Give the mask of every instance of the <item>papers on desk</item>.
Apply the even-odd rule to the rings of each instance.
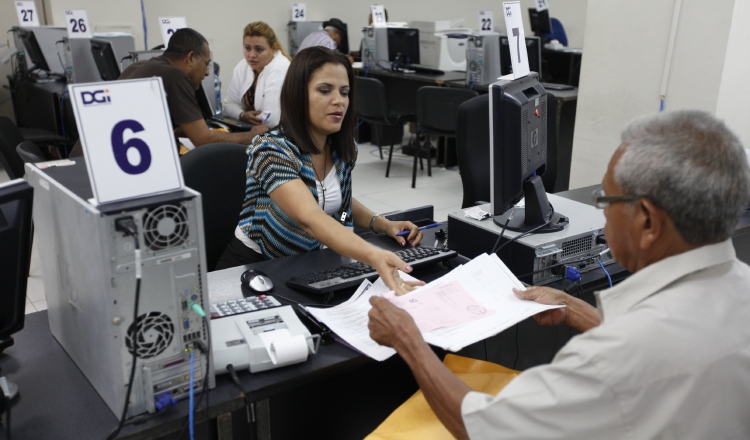
[[[440,278],[408,294],[396,298],[379,278],[373,285],[366,280],[348,301],[331,309],[307,308],[317,319],[329,326],[336,334],[361,352],[377,360],[384,360],[396,353],[393,349],[380,346],[370,338],[367,326],[370,307],[369,300],[373,295],[384,296],[411,314],[429,344],[454,352],[466,346],[494,335],[529,317],[546,310],[562,307],[543,305],[535,302],[518,299],[512,292],[512,288],[525,289],[523,285],[496,255],[482,254],[470,262],[457,268]],[[414,278],[402,273],[401,278],[407,280]]]

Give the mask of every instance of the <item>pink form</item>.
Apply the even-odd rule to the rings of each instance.
[[[489,310],[477,302],[463,287],[458,280],[437,286],[418,289],[412,293],[397,297],[392,291],[383,295],[387,299],[410,314],[423,334],[437,329],[449,327],[495,314],[495,310]]]

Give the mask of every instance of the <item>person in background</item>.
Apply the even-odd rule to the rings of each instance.
[[[362,41],[360,41],[360,47],[359,51],[354,51],[350,52],[350,54],[353,58],[354,59],[359,60],[361,59],[362,51]],[[368,26],[372,26],[373,20],[372,16],[372,12],[370,12],[368,16]],[[384,8],[384,10],[386,22],[388,22],[388,13],[387,9]]]
[[[196,147],[211,143],[225,142],[249,144],[255,136],[268,130],[265,125],[255,126],[251,132],[232,133],[210,130],[203,116],[195,96],[203,78],[208,75],[211,62],[209,45],[205,38],[195,30],[188,28],[178,30],[173,34],[163,55],[144,61],[137,62],[127,67],[120,76],[120,80],[128,79],[147,78],[157,76],[161,77],[164,85],[170,114],[177,136],[189,138],[192,144]]]
[[[244,59],[239,62],[234,69],[229,88],[224,99],[224,115],[250,123],[258,127],[266,126],[272,129],[279,125],[280,117],[280,98],[282,85],[290,64],[290,58],[269,25],[261,21],[249,23],[243,30],[243,45]],[[268,117],[260,118],[263,111],[268,112]]]
[[[352,232],[353,225],[369,229],[374,233],[385,233],[403,246],[419,244],[423,233],[411,222],[391,221],[370,211],[352,196],[352,171],[356,161],[357,149],[354,139],[355,114],[351,103],[355,98],[353,86],[353,70],[344,55],[323,47],[311,47],[297,54],[290,65],[281,93],[281,123],[279,129],[257,137],[248,149],[246,196],[235,236],[217,265],[219,269],[302,253],[317,249],[324,245],[338,253],[374,267],[389,287],[401,294],[423,283],[401,281],[396,270],[410,272],[411,268],[394,253],[373,246]],[[410,231],[407,237],[395,235],[402,231]]]
[[[557,354],[551,364],[527,369],[494,396],[472,391],[442,364],[421,336],[411,317],[382,297],[372,297],[369,326],[371,337],[378,343],[395,348],[410,367],[435,414],[455,437],[462,439],[658,439],[750,439],[750,267],[737,259],[731,236],[750,195],[750,168],[739,139],[720,121],[703,111],[677,111],[637,119],[623,131],[621,144],[615,152],[593,201],[606,217],[605,236],[616,261],[633,274],[615,287],[596,293],[598,308],[553,288],[536,287],[514,292],[519,298],[567,307],[549,310],[534,317],[542,325],[565,324],[583,333],[572,338]]]
[[[333,18],[323,23],[324,30],[311,33],[304,38],[300,44],[298,52],[308,47],[319,46],[326,47],[333,50],[337,50],[345,55],[349,54],[348,34],[347,25],[337,18]]]

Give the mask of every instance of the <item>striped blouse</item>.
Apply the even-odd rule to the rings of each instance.
[[[246,194],[238,226],[246,236],[258,244],[264,256],[269,259],[293,255],[320,248],[320,243],[304,231],[274,203],[269,194],[279,186],[294,179],[301,179],[317,202],[318,196],[311,156],[307,153],[302,153],[281,131],[272,131],[254,138],[253,143],[247,150],[249,158],[246,170]],[[354,225],[351,217],[352,195],[351,175],[355,162],[343,162],[333,151],[333,158],[341,186],[342,198],[341,208],[333,217],[349,228]]]

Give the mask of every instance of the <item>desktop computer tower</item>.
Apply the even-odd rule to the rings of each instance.
[[[604,237],[605,218],[602,211],[594,207],[548,193],[548,198],[557,211],[565,213],[569,221],[561,231],[524,236],[512,242],[498,251],[498,256],[519,279],[527,284],[542,285],[564,278],[564,271],[561,265],[570,265],[582,272],[600,269],[597,258],[605,265],[615,262]],[[503,229],[490,219],[480,221],[466,217],[462,211],[448,214],[449,248],[468,258],[474,258],[483,253],[490,253]],[[500,246],[522,233],[506,230],[499,244]],[[479,207],[489,213],[491,205],[487,204]]]
[[[72,72],[68,73],[71,82],[78,83],[98,82],[102,81],[99,71],[91,51],[91,39],[71,39],[65,36],[63,43],[65,53],[62,57],[66,65],[66,71],[71,68]],[[129,52],[134,50],[134,40],[132,35],[106,35],[95,36],[96,39],[105,40],[109,41],[112,46],[116,59],[119,65],[121,59],[128,56]]]
[[[43,169],[26,164],[27,181],[34,187],[34,220],[43,276],[51,332],[113,412],[119,419],[124,404],[132,362],[132,349],[137,348],[137,361],[127,417],[156,410],[156,400],[181,399],[189,395],[190,348],[207,347],[209,340],[206,322],[189,309],[193,302],[208,309],[201,201],[200,194],[189,189],[105,205],[94,205],[90,200],[92,194],[85,163],[79,159],[75,165]],[[142,274],[137,319],[133,319],[136,287],[134,239],[115,229],[116,221],[129,217],[134,220],[142,254],[141,265]],[[208,371],[208,355],[195,348],[194,391],[199,393],[205,377],[214,386],[213,368]]]
[[[487,85],[497,82],[497,78],[501,76],[500,61],[500,35],[473,35],[469,37],[466,47],[466,84]]]
[[[382,27],[364,27],[362,33],[362,51],[361,56],[364,67],[374,68],[379,61],[385,61],[382,66],[390,65],[389,61],[388,44],[388,28]]]

